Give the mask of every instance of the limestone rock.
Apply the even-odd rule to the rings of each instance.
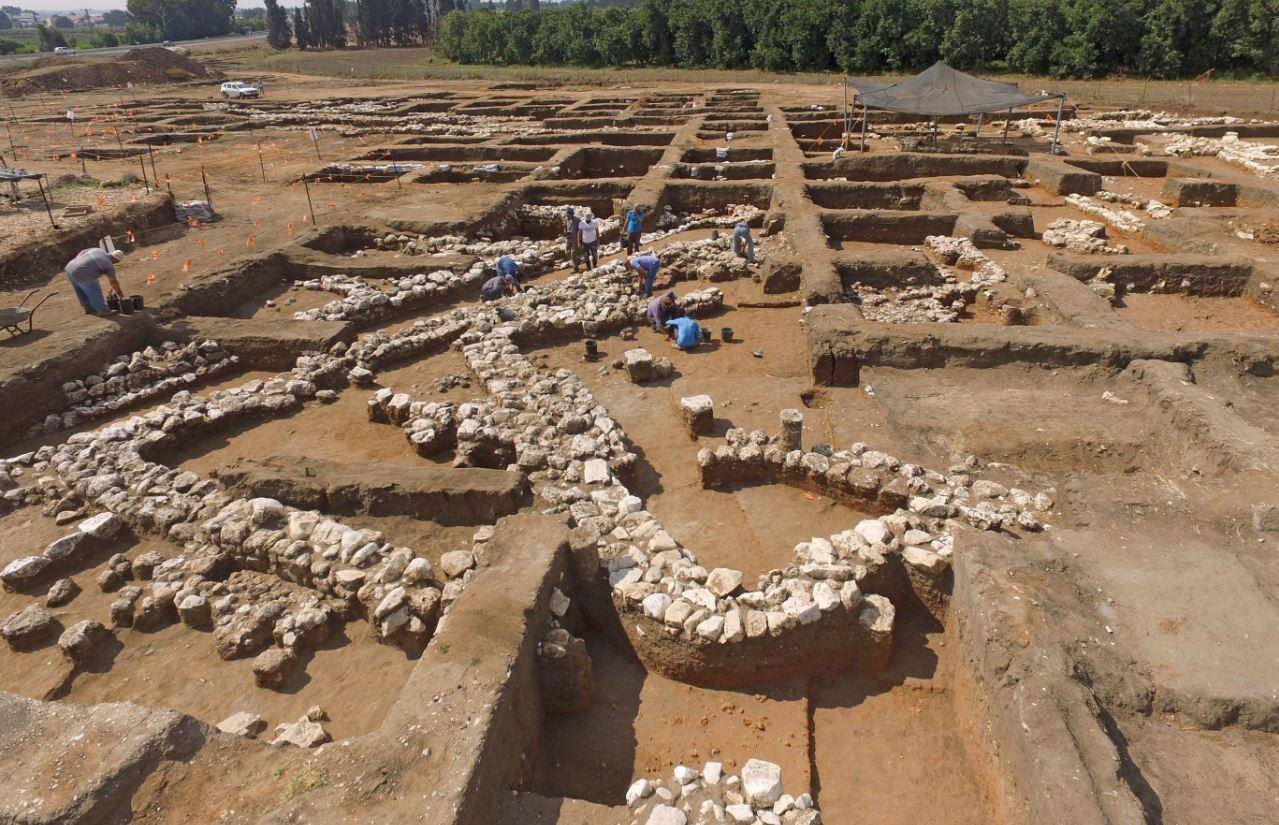
[[[217,729],[224,733],[251,738],[255,737],[266,728],[266,723],[260,715],[244,711],[240,711],[228,717],[216,725]]]
[[[450,579],[457,578],[475,566],[475,557],[470,551],[458,550],[444,553],[440,560],[440,569]]]
[[[706,580],[706,588],[720,598],[727,597],[739,589],[743,579],[742,571],[726,568],[716,568],[711,571]]]
[[[782,795],[781,767],[776,764],[756,759],[750,759],[741,769],[741,778],[747,801],[755,808],[771,807]]]
[[[49,566],[49,560],[43,556],[32,555],[19,558],[6,565],[0,573],[0,580],[7,588],[16,589],[37,578]]]
[[[40,646],[54,631],[58,625],[53,616],[42,606],[37,603],[32,603],[22,610],[10,615],[0,628],[0,634],[12,649],[18,651],[28,651]]]
[[[253,671],[256,684],[260,687],[271,689],[279,689],[288,679],[296,668],[299,662],[298,656],[291,650],[278,647],[272,647],[258,655],[253,662]]]
[[[304,748],[313,748],[330,741],[331,737],[321,725],[303,716],[298,721],[291,724],[282,724],[276,727],[276,735],[270,744],[275,746],[286,745],[292,745]]]
[[[79,587],[71,578],[62,578],[53,583],[46,596],[46,606],[51,607],[59,607],[70,603],[80,591]]]
[[[682,398],[679,403],[679,409],[681,420],[686,431],[692,438],[701,435],[708,435],[713,431],[714,411],[714,405],[711,397],[705,394]]]
[[[93,620],[86,619],[75,623],[66,629],[59,638],[57,643],[64,656],[74,664],[81,665],[88,661],[93,651],[107,634],[107,629],[100,623]]]

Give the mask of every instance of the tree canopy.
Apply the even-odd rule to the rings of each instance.
[[[448,13],[439,24],[437,46],[446,57],[461,63],[604,66],[677,66],[691,68],[754,68],[772,71],[840,71],[856,73],[919,70],[942,58],[955,67],[969,70],[1000,69],[1062,77],[1095,77],[1128,72],[1162,78],[1193,76],[1210,69],[1242,73],[1279,72],[1279,0],[785,0],[642,0],[628,5],[573,3],[520,11],[483,6],[474,11]],[[359,0],[360,4],[406,0]]]

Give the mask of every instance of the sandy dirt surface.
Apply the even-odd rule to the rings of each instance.
[[[723,282],[724,308],[701,319],[713,340],[686,353],[649,329],[597,335],[601,357],[589,362],[578,330],[524,351],[537,369],[573,371],[622,430],[639,461],[624,483],[701,566],[738,568],[747,582],[793,563],[796,543],[839,532],[882,512],[778,482],[703,487],[695,456],[736,427],[777,432],[779,409],[802,410],[804,447],[866,444],[921,468],[1049,494],[1048,530],[980,533],[955,521],[956,559],[933,617],[918,600],[898,599],[892,658],[884,669],[733,690],[697,688],[651,672],[605,629],[563,619],[586,639],[594,703],[578,714],[543,716],[534,691],[511,688],[543,635],[552,586],[571,594],[602,583],[549,574],[535,605],[475,616],[475,642],[410,656],[357,617],[312,653],[279,691],[254,687],[250,659],[220,661],[209,634],[175,623],[153,632],[115,628],[87,667],[75,672],[51,643],[27,654],[0,647],[0,690],[71,705],[118,701],[176,710],[214,724],[239,709],[261,714],[272,728],[320,705],[337,744],[315,752],[210,739],[201,751],[153,771],[128,804],[136,821],[309,821],[308,799],[347,822],[418,817],[445,783],[496,763],[451,748],[513,705],[523,716],[482,745],[508,747],[533,724],[528,747],[479,780],[550,797],[548,823],[592,822],[591,804],[620,807],[633,781],[716,760],[732,773],[752,757],[780,764],[789,793],[812,792],[827,823],[1022,823],[1030,802],[1073,800],[1081,822],[1104,808],[1110,821],[1262,823],[1274,818],[1275,602],[1273,436],[1278,432],[1271,346],[1278,314],[1244,294],[1210,298],[1128,292],[1115,309],[1047,264],[1055,249],[1035,236],[981,251],[1008,273],[961,311],[958,324],[869,322],[853,309],[825,342],[812,339],[809,282],[827,263],[918,252],[921,239],[883,244],[830,237],[799,162],[828,162],[837,124],[795,142],[808,103],[830,104],[838,89],[823,77],[762,86],[759,110],[708,90],[705,77],[640,78],[615,89],[568,77],[555,86],[491,89],[491,79],[363,81],[295,74],[270,77],[262,102],[227,108],[212,84],[22,98],[17,107],[15,162],[58,176],[81,174],[79,147],[155,146],[146,156],[86,161],[84,172],[99,182],[146,171],[182,201],[204,197],[206,178],[218,216],[211,224],[111,228],[126,255],[119,278],[152,309],[136,318],[84,316],[55,264],[27,273],[32,286],[61,292],[40,311],[37,334],[0,343],[0,379],[41,381],[31,367],[97,372],[124,330],[161,342],[191,288],[210,290],[206,312],[274,341],[295,314],[340,297],[298,287],[283,264],[340,269],[370,236],[458,233],[508,239],[508,196],[536,204],[623,203],[692,185],[722,207],[749,189],[782,229],[761,240],[762,267]],[[371,386],[339,386],[334,400],[165,445],[152,459],[207,479],[243,459],[298,456],[410,471],[451,467],[454,451],[418,457],[399,425],[370,422],[369,397],[379,387],[456,405],[486,397],[458,345],[379,366]],[[679,140],[661,164],[646,158],[624,177],[541,178],[537,168],[599,137],[555,119],[614,117],[653,94],[699,97],[713,121],[740,115],[765,131],[740,131],[734,147],[770,147],[775,176],[698,184],[669,174],[673,156],[719,145],[731,119],[699,133],[681,108],[667,123],[630,123],[601,133],[616,141],[648,129]],[[1135,254],[1239,254],[1267,248],[1224,232],[1225,221],[1262,221],[1265,210],[1249,208],[1107,234]],[[54,614],[62,627],[84,617],[106,622],[113,598],[95,583],[112,553],[183,552],[172,536],[128,533],[69,572],[83,592]],[[448,526],[409,516],[342,516],[442,567],[444,553],[470,549],[483,520]],[[17,508],[0,516],[0,567],[71,531],[52,519],[71,500]],[[299,182],[322,167],[408,147],[433,156],[397,182]],[[518,136],[548,140],[512,181],[429,185],[417,180],[445,161],[459,167],[514,157]],[[57,205],[90,204],[98,218],[147,195],[146,185],[100,188],[86,181],[54,188]],[[346,326],[343,337],[403,332],[420,319],[479,305],[477,288],[422,309]],[[0,213],[0,254],[59,240],[30,206]],[[1094,219],[1047,186],[1025,182],[1034,233],[1060,218]],[[851,386],[817,386],[813,359],[837,338],[858,376]],[[39,448],[158,408],[160,399],[11,446],[11,453]],[[619,361],[636,346],[673,362],[670,378],[633,385]],[[702,393],[715,400],[711,433],[691,439],[679,421],[679,399]],[[193,389],[204,394],[277,374],[248,362]],[[787,259],[803,264],[801,291],[765,295],[762,284]],[[1165,179],[1125,177],[1101,181],[1114,191],[1159,199]],[[1219,159],[1194,158],[1207,177],[1269,187]],[[0,591],[0,617],[43,597],[49,578],[21,591]],[[357,261],[416,272],[413,255],[369,249]],[[1014,148],[1048,163],[1046,139],[1014,134]],[[535,98],[552,98],[555,115],[502,117]],[[702,228],[658,240],[653,251],[711,236]],[[973,200],[964,216],[983,218],[1014,206]],[[523,640],[499,646],[503,621],[518,615]],[[868,159],[898,151],[886,123]],[[1269,260],[1257,255],[1250,283],[1272,279]],[[436,109],[457,105],[447,121],[408,119]],[[1025,325],[1005,326],[1008,305],[1025,309]],[[217,277],[257,263],[261,278]],[[571,274],[557,269],[533,281],[547,287]],[[1066,149],[1082,158],[1082,138],[1072,132]],[[958,175],[914,180],[954,187]],[[634,819],[615,807],[599,823]],[[15,303],[28,289],[13,287],[0,300]],[[363,73],[372,52],[351,52]],[[678,282],[679,295],[711,282]],[[69,129],[65,109],[87,113]],[[318,119],[319,150],[306,131]]]

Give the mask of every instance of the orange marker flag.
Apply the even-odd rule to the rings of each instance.
[[[185,273],[190,271],[191,265],[191,259],[187,258],[183,264],[182,271]]]
[[[153,249],[151,252],[152,259],[154,260],[158,260],[159,256],[158,250]]]
[[[202,249],[205,248],[205,240],[202,238],[198,239],[197,240],[197,241],[199,245]]]
[[[128,239],[130,243],[136,243],[136,238],[133,231],[131,229],[127,231]]]
[[[247,238],[246,246],[253,247],[255,243],[254,235],[249,235]],[[256,226],[256,221],[255,224]]]
[[[219,256],[224,256],[225,252],[224,248],[219,248],[218,251]]]
[[[294,231],[294,225],[292,221],[287,222],[287,234],[292,235]]]
[[[156,276],[154,272],[147,273],[145,284],[150,285],[155,281]]]

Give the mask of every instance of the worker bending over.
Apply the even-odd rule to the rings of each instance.
[[[496,268],[499,274],[517,286],[527,280],[527,277],[520,266],[509,256],[501,256],[496,263]]]
[[[666,323],[668,330],[668,339],[681,350],[688,351],[697,346],[702,340],[702,334],[699,324],[690,316],[682,316],[668,319]]]
[[[751,264],[755,263],[754,243],[749,224],[746,220],[742,220],[735,224],[732,237],[732,252],[739,257],[743,257]]]
[[[627,266],[635,272],[637,279],[637,290],[646,297],[652,297],[653,288],[660,265],[658,257],[652,253],[646,253],[641,255],[634,256],[627,258]]]
[[[107,308],[100,283],[100,277],[105,276],[117,298],[123,298],[123,291],[117,279],[114,265],[123,259],[124,253],[118,249],[109,253],[97,247],[92,247],[82,251],[66,264],[65,271],[74,291],[86,314],[103,314]]]

